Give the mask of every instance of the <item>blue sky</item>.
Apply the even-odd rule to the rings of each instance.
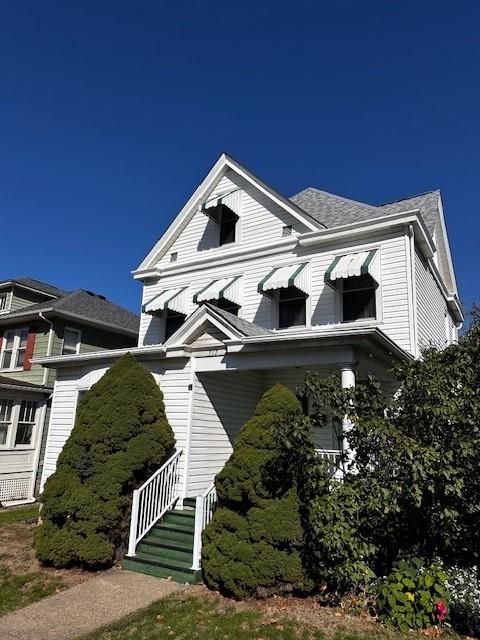
[[[130,275],[190,195],[222,151],[228,152],[287,197],[310,185],[375,205],[441,187],[461,298],[467,307],[480,299],[478,184],[480,173],[480,4],[472,2],[298,1],[293,3],[251,2],[76,1],[26,0],[0,3],[0,215],[3,241],[0,253],[0,279],[26,274],[64,287],[92,289],[134,310],[140,309],[140,286]]]

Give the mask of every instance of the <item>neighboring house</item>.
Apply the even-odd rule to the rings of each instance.
[[[107,349],[132,346],[137,343],[139,320],[137,315],[108,301],[102,296],[83,290],[69,292],[31,278],[16,278],[0,282],[0,503],[21,502],[33,499],[42,470],[51,399],[56,375],[55,370],[44,369],[31,361],[35,358],[94,352]]]
[[[372,371],[386,385],[393,385],[391,362],[419,357],[423,346],[433,342],[441,347],[456,339],[462,318],[440,195],[437,191],[378,206],[360,203],[310,187],[288,200],[227,155],[222,155],[159,241],[133,273],[143,284],[142,313],[138,348],[129,350],[151,370],[164,392],[167,415],[177,437],[178,456],[135,499],[129,552],[141,570],[163,575],[174,566],[166,561],[169,544],[148,546],[148,539],[138,552],[135,545],[177,497],[183,503],[196,499],[195,549],[178,566],[185,576],[185,562],[198,569],[201,530],[209,516],[209,501],[213,499],[212,481],[230,454],[234,438],[264,391],[278,381],[295,390],[308,369],[339,373],[346,388]],[[72,429],[79,393],[89,388],[126,349],[108,352],[44,358],[40,362],[58,370],[42,483],[54,471],[59,451]],[[320,430],[314,436],[319,453],[335,463],[347,446],[347,423]],[[188,534],[177,526],[172,537]]]

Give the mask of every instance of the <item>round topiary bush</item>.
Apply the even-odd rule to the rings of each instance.
[[[37,557],[43,562],[58,567],[76,564],[91,568],[111,565],[127,542],[132,491],[146,480],[172,454],[175,441],[173,432],[166,418],[162,393],[150,372],[131,355],[127,354],[114,364],[80,401],[74,427],[59,457],[56,470],[46,483],[42,499],[43,505],[41,513],[42,523],[36,532],[35,543]]]
[[[302,566],[301,557],[303,538],[299,502],[294,477],[283,464],[284,454],[274,432],[277,424],[293,420],[302,414],[301,405],[293,393],[278,383],[263,395],[257,406],[254,415],[242,428],[234,444],[234,451],[215,480],[218,497],[218,509],[204,532],[202,563],[204,578],[207,585],[234,597],[263,596],[289,591],[307,591],[310,587]]]

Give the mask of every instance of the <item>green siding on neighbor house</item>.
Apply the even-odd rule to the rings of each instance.
[[[27,324],[18,322],[13,324],[9,328],[3,327],[3,334],[10,329],[19,329],[26,328],[30,330],[36,329],[36,336],[33,355],[33,358],[38,358],[47,354],[49,327],[47,323],[41,321]],[[43,368],[39,365],[34,364],[30,370],[2,370],[1,373],[10,378],[36,384],[43,384],[44,372]]]
[[[48,301],[49,299],[53,299],[43,294],[38,294],[34,292],[18,287],[13,286],[13,297],[11,300],[10,308],[10,312],[18,310],[35,304]]]

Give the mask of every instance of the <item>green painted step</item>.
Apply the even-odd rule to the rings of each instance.
[[[193,554],[192,550],[186,549],[186,550],[177,548],[172,546],[166,546],[144,541],[142,541],[137,546],[137,554],[146,554],[152,556],[157,557],[161,560],[175,561],[184,562],[191,566],[193,559]]]
[[[173,511],[167,513],[162,520],[162,524],[170,524],[191,529],[194,529],[195,524],[195,520],[194,513],[190,512]]]
[[[195,505],[195,499],[186,500],[183,509],[171,509],[164,516],[137,545],[136,556],[125,556],[122,568],[164,578],[169,577],[179,582],[195,583],[201,581],[201,572],[192,570],[194,537],[195,513],[190,505]]]
[[[123,560],[123,568],[127,570],[134,571],[162,578],[170,578],[178,582],[194,584],[201,581],[201,571],[186,570],[173,568],[165,563],[160,564],[156,558],[152,558],[142,554],[132,558],[127,556]]]

